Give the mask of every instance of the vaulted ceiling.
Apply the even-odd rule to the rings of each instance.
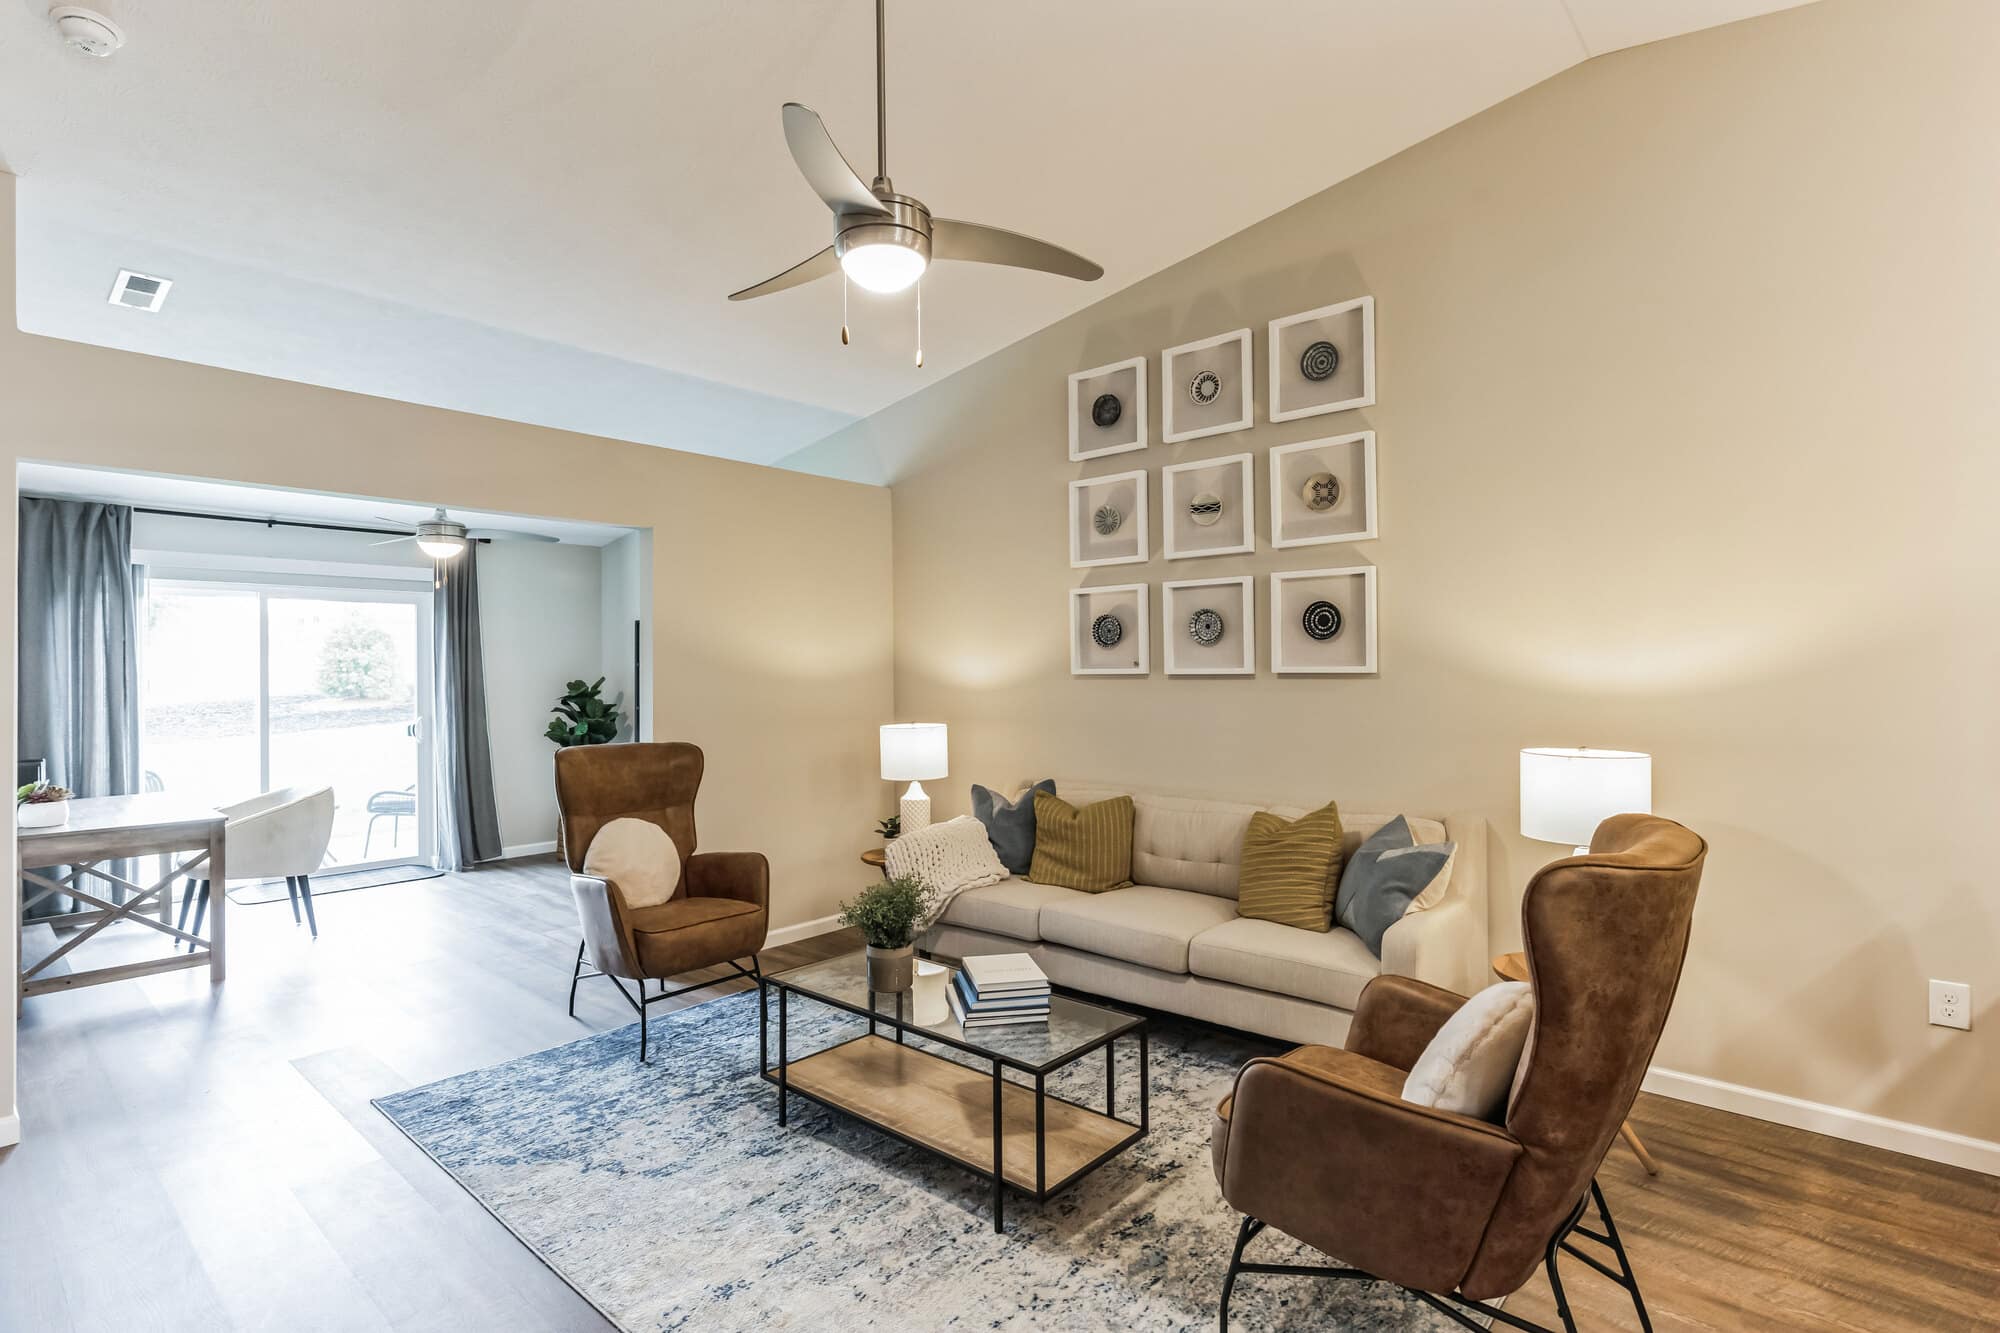
[[[127,31],[127,47],[108,61],[82,58],[56,41],[38,0],[0,4],[0,164],[20,176],[19,321],[32,332],[751,461],[770,462],[1594,54],[1780,8],[1797,0],[1178,0],[891,0],[888,37],[890,166],[897,185],[939,212],[1045,236],[1105,265],[1097,284],[974,265],[938,265],[924,283],[925,367],[912,365],[913,302],[852,293],[853,346],[840,346],[841,285],[836,278],[748,304],[723,298],[828,244],[831,219],[790,165],[778,117],[785,99],[815,107],[864,177],[874,173],[873,8],[868,0],[775,0],[577,5],[566,0],[344,0],[340,3],[96,0]],[[153,315],[108,306],[104,296],[121,266],[175,279],[166,309]]]

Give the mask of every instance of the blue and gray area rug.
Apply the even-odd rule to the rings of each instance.
[[[1238,1218],[1219,1198],[1208,1161],[1209,1111],[1242,1061],[1274,1048],[1191,1024],[1160,1022],[1153,1032],[1150,1136],[1044,1205],[1010,1195],[1005,1236],[991,1230],[989,1186],[947,1162],[797,1097],[787,1129],[776,1124],[774,1088],[756,1078],[757,996],[744,992],[668,1015],[653,1024],[652,1064],[638,1065],[632,1029],[607,1033],[377,1100],[377,1107],[564,1279],[626,1333],[756,1330],[1211,1330]],[[1282,1330],[1450,1330],[1451,1323],[1390,1286],[1251,1275],[1239,1282],[1230,1323],[1243,1333]],[[854,1034],[862,1021],[804,1002],[793,1007],[792,1050],[803,1053]],[[1093,1103],[1103,1095],[1102,1061],[1093,1055],[1051,1082],[1051,1089]],[[1325,1257],[1269,1232],[1251,1245],[1252,1259],[1323,1264]],[[1121,1094],[1136,1103],[1135,1051],[1120,1060]]]

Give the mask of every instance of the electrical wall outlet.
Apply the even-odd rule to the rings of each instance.
[[[1958,1029],[1969,1029],[1971,1021],[1971,992],[1969,984],[1932,979],[1929,983],[1929,1024]]]

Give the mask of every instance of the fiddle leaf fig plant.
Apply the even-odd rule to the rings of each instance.
[[[623,696],[608,703],[600,697],[605,678],[601,677],[592,683],[576,680],[569,681],[563,694],[551,711],[553,715],[544,736],[560,747],[606,743],[614,741],[622,724],[622,714],[618,706]]]

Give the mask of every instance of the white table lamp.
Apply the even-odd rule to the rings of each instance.
[[[1585,853],[1599,823],[1610,815],[1625,813],[1652,813],[1651,756],[1645,753],[1602,749],[1545,747],[1523,749],[1520,753],[1519,797],[1521,834],[1528,839],[1571,845],[1579,856]]]
[[[921,786],[921,780],[942,778],[948,774],[947,727],[941,723],[884,724],[880,729],[881,778],[886,781],[908,781],[910,785],[900,800],[900,828],[904,835],[920,830],[930,825],[931,801]]]

